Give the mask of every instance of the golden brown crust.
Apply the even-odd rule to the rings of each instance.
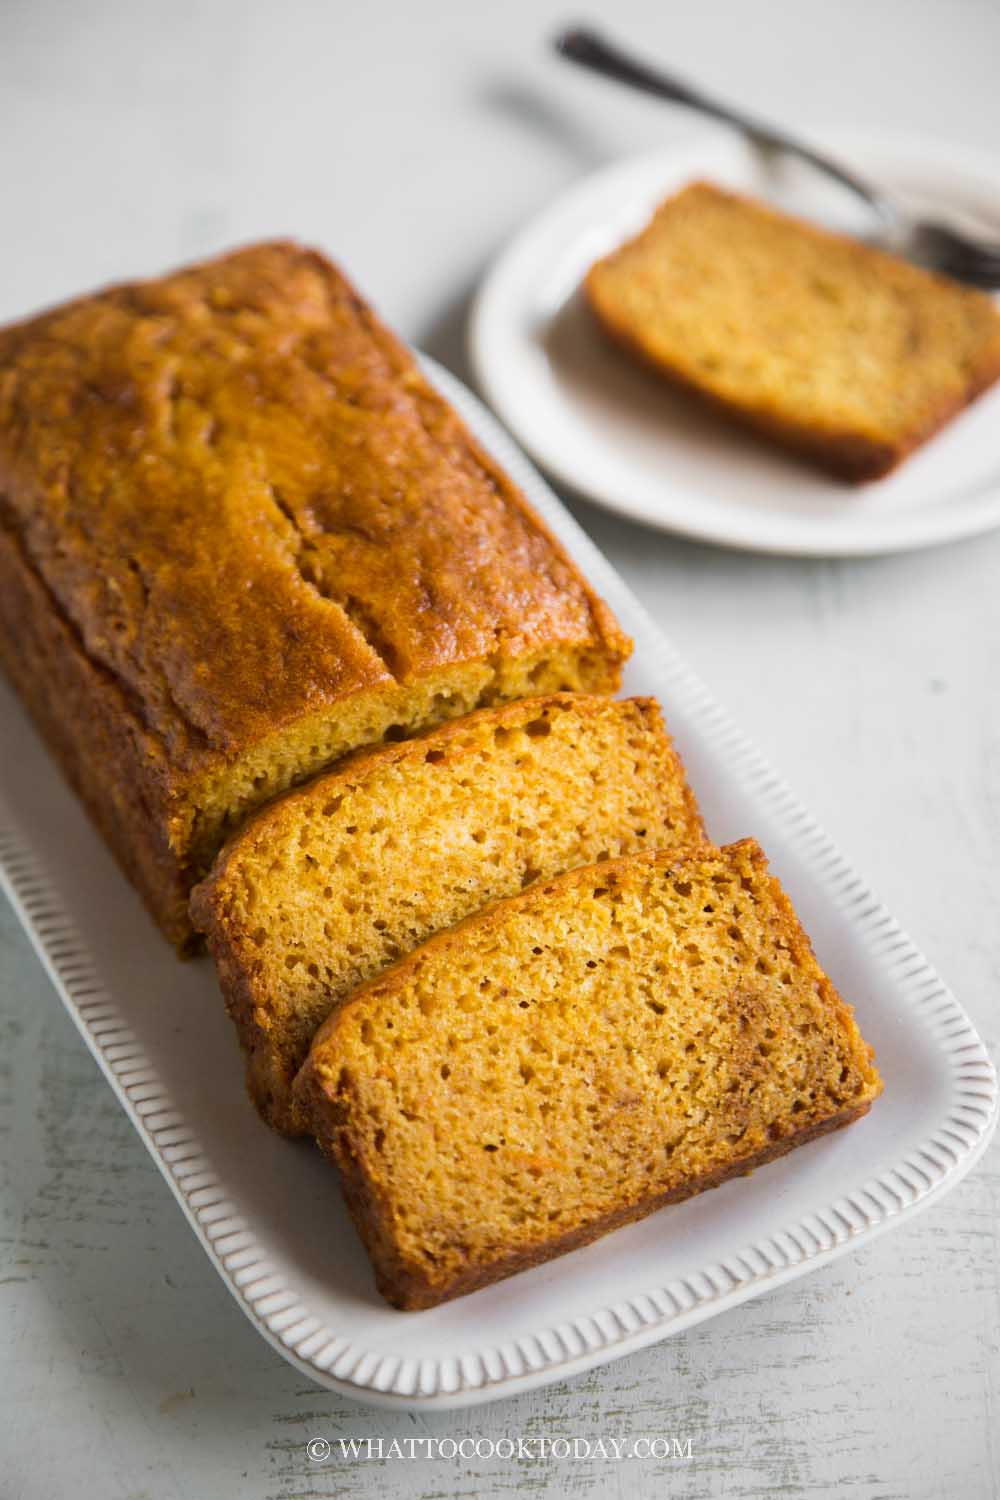
[[[0,498],[12,570],[35,573],[36,634],[58,635],[39,616],[50,609],[106,688],[100,710],[122,721],[111,737],[145,744],[137,764],[83,765],[91,735],[61,733],[59,754],[104,827],[117,820],[115,845],[163,926],[183,943],[191,936],[176,897],[216,848],[226,821],[391,725],[393,712],[407,729],[469,706],[453,689],[488,700],[522,693],[516,674],[563,652],[596,690],[614,689],[629,645],[608,612],[525,501],[340,273],[320,255],[290,243],[262,244],[154,281],[116,287],[0,331]],[[46,690],[20,669],[12,674],[43,725]],[[111,775],[134,778],[132,808],[115,810]],[[347,711],[358,720],[357,738],[340,741],[329,726]],[[161,850],[160,868],[127,849],[145,842]]]
[[[123,699],[119,685],[82,650],[77,636],[24,558],[15,536],[0,525],[0,665],[20,696],[71,785],[166,936],[182,952],[187,951],[192,933],[187,910],[187,881],[167,841],[170,813],[156,740],[150,740]]]
[[[719,411],[759,436],[767,438],[850,483],[866,483],[886,476],[1000,378],[1000,320],[990,299],[983,294],[917,268],[859,242],[778,213],[767,206],[704,183],[693,183],[675,198],[666,200],[645,230],[637,238],[595,264],[584,279],[584,298],[603,329],[617,344],[679,390]],[[608,283],[606,274],[645,242],[650,244],[673,210],[699,198],[706,203],[728,205],[745,215],[746,223],[781,225],[791,236],[844,257],[893,283],[900,298],[911,297],[915,306],[926,299],[932,317],[934,299],[963,304],[979,312],[984,333],[970,354],[956,347],[955,360],[962,365],[961,385],[926,397],[900,432],[862,430],[824,413],[819,405],[810,420],[796,420],[789,406],[776,402],[761,403],[749,391],[740,398],[721,391],[713,374],[666,358]],[[757,349],[756,357],[766,357],[766,349]],[[818,347],[815,359],[821,360],[824,352]],[[921,337],[915,322],[913,338]]]

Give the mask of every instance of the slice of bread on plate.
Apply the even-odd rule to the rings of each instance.
[[[865,1114],[882,1087],[869,1050],[755,843],[747,840],[719,851],[660,851],[577,869],[469,917],[362,987],[320,1029],[295,1088],[317,1139],[339,1168],[348,1206],[373,1262],[380,1291],[398,1308],[426,1308],[584,1244],[605,1232],[738,1175]]]
[[[289,1134],[303,1129],[290,1097],[293,1080],[319,1024],[355,987],[444,927],[536,880],[581,864],[646,848],[683,847],[704,841],[702,819],[656,704],[650,699],[614,700],[601,695],[558,694],[476,712],[422,736],[364,753],[271,805],[231,840],[191,902],[195,927],[204,932],[246,1055],[249,1090],[263,1117]]]
[[[644,230],[590,268],[583,291],[606,332],[662,376],[846,481],[880,479],[1000,376],[1000,312],[988,296],[842,235],[838,235],[706,182],[695,182],[661,204]]]

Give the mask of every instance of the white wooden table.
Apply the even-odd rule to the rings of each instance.
[[[223,1289],[61,1009],[8,910],[0,911],[0,989],[4,1035],[0,1112],[8,1162],[2,1203],[0,1491],[32,1500],[194,1497],[607,1495],[936,1497],[971,1500],[998,1494],[1000,1474],[1000,1147],[945,1202],[858,1254],[653,1349],[559,1387],[466,1414],[414,1417],[366,1410],[312,1387],[257,1338]],[[397,328],[460,372],[467,297],[498,244],[563,186],[606,160],[695,130],[691,119],[586,80],[545,56],[542,42],[567,12],[551,0],[505,0],[504,5],[237,1],[67,4],[10,0],[0,8],[0,320],[120,275],[143,274],[251,237],[290,233],[315,241],[342,259]],[[996,1047],[1000,980],[1000,534],[930,554],[841,564],[744,558],[648,534],[580,506],[579,516],[650,609],[908,926]],[[910,129],[1000,151],[1000,8],[939,0],[764,0],[755,7],[704,0],[691,7],[617,0],[608,23],[696,78],[789,122],[832,121]],[[691,1439],[691,1459],[382,1458],[309,1462],[310,1437],[542,1437]]]

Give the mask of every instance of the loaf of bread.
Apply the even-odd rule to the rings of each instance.
[[[0,331],[0,659],[70,778],[166,934],[182,949],[191,941],[187,896],[232,827],[266,800],[361,745],[399,736],[482,705],[552,690],[614,691],[629,644],[609,613],[523,498],[340,273],[318,254],[287,242],[259,245],[152,282],[116,287]]]
[[[664,202],[643,232],[593,266],[585,280],[585,295],[605,330],[663,376],[716,404],[719,408],[848,481],[874,480],[884,475],[1000,376],[1000,313],[987,296],[857,242],[796,220],[761,204],[699,181]]]
[[[655,702],[566,694],[484,709],[409,741],[365,752],[267,807],[226,845],[209,877],[192,896],[193,921],[205,934],[246,1056],[249,1092],[266,1120],[289,1134],[306,1128],[292,1107],[291,1086],[319,1024],[355,987],[442,928],[536,880],[578,865],[647,848],[697,846],[705,835],[694,799]]]
[[[583,1244],[604,1232],[753,1168],[865,1113],[882,1087],[870,1053],[755,843],[746,841],[716,852],[643,854],[572,871],[469,917],[358,990],[320,1029],[295,1088],[319,1142],[339,1168],[345,1196],[386,1298],[400,1308],[428,1307]]]

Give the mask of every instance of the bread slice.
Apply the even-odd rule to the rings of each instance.
[[[700,843],[705,835],[696,804],[654,701],[561,694],[474,713],[422,737],[361,755],[273,805],[231,841],[191,903],[194,922],[205,933],[247,1057],[249,1090],[263,1116],[290,1134],[302,1127],[291,1106],[291,1084],[320,1022],[354,987],[430,936],[485,904],[570,867],[648,847]]]
[[[585,280],[585,296],[607,332],[670,380],[708,399],[732,415],[846,480],[858,482],[882,477],[1000,376],[1000,314],[989,297],[843,236],[833,234],[706,183],[697,181],[663,203],[643,232],[593,266]]]
[[[339,1167],[348,1206],[373,1261],[380,1292],[399,1308],[426,1308],[583,1244],[607,1231],[748,1170],[866,1113],[882,1085],[849,1009],[821,969],[788,901],[752,840],[683,857],[664,851],[578,869],[468,918],[356,992],[320,1029],[296,1086],[319,1143]]]

